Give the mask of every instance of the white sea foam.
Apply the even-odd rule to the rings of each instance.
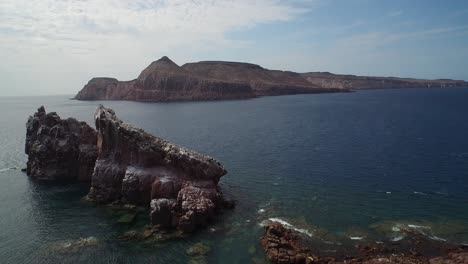
[[[402,240],[404,237],[402,236],[399,236],[392,238],[391,241],[395,241],[394,242]]]
[[[422,195],[426,195],[428,194],[421,192],[415,191],[412,193]]]
[[[431,227],[418,225],[410,224],[406,225],[409,227],[407,228],[420,229],[431,229]]]
[[[272,222],[276,222],[282,224],[284,227],[295,231],[306,235],[310,237],[313,237],[313,235],[309,230],[305,229],[298,228],[284,220],[279,218],[277,218],[273,217],[275,218],[270,218],[267,220],[259,224],[263,226],[267,225],[268,220],[269,221]]]
[[[13,168],[2,168],[4,169],[0,169],[0,172],[4,172],[12,169]]]
[[[391,194],[391,192],[389,191],[387,191],[386,194]]]
[[[354,236],[352,236],[348,237],[352,240],[360,240],[364,239],[364,237]]]
[[[437,241],[443,241],[444,242],[448,240],[435,236],[429,236],[429,238]]]
[[[262,214],[266,212],[266,210],[264,209],[259,209],[257,212],[257,213]]]

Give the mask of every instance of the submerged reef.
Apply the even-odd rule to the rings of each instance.
[[[46,114],[44,107],[40,107],[36,113],[28,119],[25,151],[28,155],[27,174],[32,178],[40,180],[51,180],[90,181],[91,187],[86,199],[101,204],[126,204],[150,207],[150,218],[152,225],[162,228],[176,228],[184,232],[191,232],[208,224],[222,208],[233,206],[232,202],[224,200],[218,188],[219,178],[227,173],[224,167],[215,159],[175,145],[122,122],[115,114],[113,110],[100,105],[95,114],[96,131],[84,123],[72,118],[63,120],[55,113]]]

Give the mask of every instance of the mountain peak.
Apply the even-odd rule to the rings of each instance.
[[[176,64],[169,58],[170,57],[164,56],[162,57],[158,60],[154,62],[167,62]]]
[[[152,74],[156,72],[185,73],[185,71],[170,59],[166,56],[164,56],[159,59],[155,61],[154,61],[146,68],[142,71],[138,78],[139,79],[143,79]]]

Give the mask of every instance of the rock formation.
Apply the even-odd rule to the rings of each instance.
[[[360,263],[364,264],[393,263],[424,264],[422,263],[439,264],[449,264],[468,263],[468,247],[461,245],[455,245],[441,241],[434,241],[418,234],[408,234],[408,237],[397,243],[373,243],[354,246],[350,249],[342,249],[341,251],[329,250],[322,252],[311,247],[312,243],[308,243],[306,238],[294,230],[288,228],[277,222],[272,222],[265,226],[265,232],[261,240],[266,256],[272,263],[291,264],[308,264],[312,263],[319,264],[331,264]]]
[[[306,263],[306,259],[310,254],[309,250],[300,244],[301,240],[292,230],[286,228],[278,222],[273,222],[266,226],[265,233],[261,241],[263,247],[268,258],[274,263]]]
[[[26,125],[27,129],[26,136],[25,153],[28,154],[27,170],[26,171],[29,176],[35,179],[55,181],[60,180],[66,180],[89,181],[93,172],[95,162],[97,155],[96,141],[97,137],[96,131],[84,122],[80,122],[73,118],[62,119],[54,112],[46,113],[44,107],[40,107],[34,115],[29,117]]]
[[[153,225],[163,228],[178,228],[183,231],[190,232],[209,223],[221,208],[232,207],[231,203],[224,200],[217,186],[220,177],[226,174],[224,167],[214,159],[177,146],[124,123],[116,117],[114,111],[99,105],[95,115],[96,131],[83,122],[70,118],[63,120],[54,112],[46,114],[43,106],[28,120],[25,151],[28,155],[27,174],[34,178],[42,180],[70,180],[91,181],[91,187],[87,198],[97,203],[115,203],[147,206],[151,208],[150,218]]]
[[[177,227],[184,231],[192,231],[198,226],[204,226],[215,216],[215,212],[223,206],[223,199],[217,188],[217,184],[221,176],[225,175],[226,171],[222,165],[214,159],[183,148],[170,143],[124,123],[116,117],[115,113],[110,109],[99,106],[95,115],[95,119],[98,136],[97,146],[98,154],[88,198],[99,203],[107,203],[119,201],[126,203],[151,206],[151,223],[164,227]]]
[[[334,74],[326,72],[319,72],[299,73],[288,71],[269,70],[255,64],[235,62],[213,61],[204,61],[193,63],[189,63],[179,66],[166,57],[162,57],[143,70],[137,79],[129,81],[119,81],[113,78],[92,78],[76,96],[77,100],[123,100],[146,101],[181,101],[242,99],[263,96],[316,93],[343,92],[356,89],[377,88],[445,87],[460,86],[468,86],[468,82],[462,81],[445,79],[433,80],[387,77],[372,77]]]
[[[74,97],[79,100],[109,100],[162,101],[219,100],[252,98],[267,95],[276,95],[341,91],[337,89],[320,88],[310,83],[298,73],[267,70],[257,65],[244,63],[226,62],[203,62],[186,64],[181,67],[165,56],[150,64],[135,80],[122,82],[112,78],[94,78]]]

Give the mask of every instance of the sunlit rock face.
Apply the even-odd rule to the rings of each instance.
[[[154,225],[159,225],[163,227],[177,227],[185,231],[193,231],[199,226],[204,226],[212,219],[223,204],[222,194],[218,191],[217,184],[221,176],[225,175],[226,171],[220,163],[212,158],[175,145],[122,122],[111,109],[99,106],[95,115],[95,119],[98,135],[97,144],[98,154],[88,198],[99,203],[121,202],[140,205],[147,205],[151,207],[151,220]]]
[[[93,172],[97,153],[96,143],[97,139],[97,135],[96,131],[84,122],[80,122],[73,118],[62,119],[54,112],[46,113],[44,107],[40,107],[34,115],[29,117],[26,126],[26,137],[25,152],[28,156],[27,167],[26,172],[31,178],[48,181],[89,181]]]

